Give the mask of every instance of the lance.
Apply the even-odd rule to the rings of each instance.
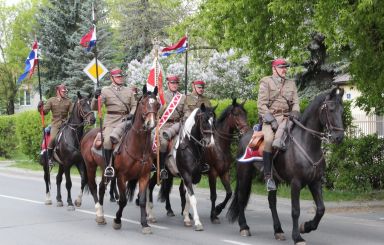
[[[184,68],[185,76],[185,95],[187,95],[188,81],[188,46],[189,48],[188,37],[186,33],[187,41],[187,48],[185,52],[185,70]]]

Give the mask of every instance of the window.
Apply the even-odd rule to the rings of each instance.
[[[19,97],[20,105],[22,106],[27,105],[31,105],[31,93],[29,89],[22,89],[21,91],[20,89]]]

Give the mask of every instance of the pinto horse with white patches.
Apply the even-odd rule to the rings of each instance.
[[[176,164],[181,177],[187,192],[187,199],[193,210],[193,219],[195,223],[195,230],[199,231],[203,230],[203,226],[200,221],[197,209],[197,200],[194,193],[193,184],[197,184],[201,178],[201,174],[200,165],[204,155],[204,149],[207,147],[212,147],[214,144],[213,129],[215,121],[215,117],[214,108],[207,107],[203,104],[198,108],[196,108],[188,118],[180,131],[179,140],[179,145],[176,154]],[[189,207],[188,202],[183,211],[184,223],[187,227],[191,225],[191,221],[189,217]]]

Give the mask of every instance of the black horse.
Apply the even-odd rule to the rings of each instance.
[[[188,118],[179,133],[179,144],[176,153],[176,165],[187,192],[187,202],[183,211],[184,219],[184,224],[189,227],[191,222],[189,215],[189,205],[192,206],[193,212],[193,218],[195,225],[195,230],[199,231],[204,229],[200,221],[197,209],[197,200],[194,193],[193,184],[197,184],[201,178],[201,162],[204,157],[204,149],[214,146],[214,140],[213,135],[214,131],[215,117],[214,108],[207,107],[203,104],[198,108],[196,108]]]
[[[54,161],[59,162],[59,169],[56,178],[57,190],[57,194],[56,198],[58,207],[64,206],[63,205],[61,193],[61,189],[62,175],[65,174],[66,181],[67,197],[68,210],[74,210],[71,194],[71,190],[72,184],[70,176],[70,169],[74,164],[77,168],[81,177],[81,191],[75,202],[76,206],[80,207],[82,200],[82,196],[84,188],[87,183],[87,177],[84,160],[80,152],[80,142],[82,138],[85,124],[94,124],[96,120],[93,112],[91,109],[89,101],[90,97],[83,97],[78,91],[77,95],[77,99],[73,106],[71,114],[69,118],[61,127],[55,139],[55,147],[53,152]]]
[[[294,120],[295,125],[289,133],[289,140],[287,150],[278,154],[274,160],[275,177],[279,180],[283,180],[289,183],[291,187],[292,216],[293,222],[292,238],[296,244],[305,244],[305,240],[301,237],[300,233],[307,233],[313,230],[316,230],[325,210],[322,194],[322,179],[324,175],[325,167],[325,161],[323,152],[321,147],[324,140],[336,143],[340,143],[344,136],[343,121],[342,123],[343,106],[342,102],[343,90],[339,88],[335,88],[329,92],[318,95],[311,103],[302,115],[300,121]],[[235,193],[228,212],[227,216],[232,223],[238,218],[240,229],[241,236],[250,236],[249,228],[246,222],[244,211],[248,202],[251,190],[252,178],[254,174],[255,168],[253,164],[237,163],[237,183]],[[316,205],[316,213],[314,219],[301,224],[299,229],[298,221],[300,213],[300,190],[306,186],[308,186]],[[285,239],[276,208],[276,191],[270,191],[268,194],[268,200],[272,215],[275,238],[280,241]],[[243,153],[252,135],[252,130],[251,130],[243,136],[240,142],[238,156]]]
[[[245,101],[240,104],[236,102],[236,97],[229,106],[225,108],[215,123],[214,132],[214,137],[215,145],[206,149],[204,152],[205,161],[210,165],[210,170],[208,174],[210,187],[211,209],[211,219],[212,223],[220,223],[218,216],[225,207],[232,195],[232,190],[230,184],[230,169],[233,159],[230,147],[233,140],[239,131],[240,135],[241,135],[249,129],[247,122],[247,114],[244,108]],[[167,202],[166,203],[167,216],[174,216],[169,197],[173,182],[173,176],[171,173],[168,179],[162,181],[159,193],[159,200]],[[152,212],[152,204],[153,200],[152,195],[153,189],[156,183],[156,174],[154,174],[151,179],[149,186],[149,201],[148,218],[150,222],[155,222],[156,220]],[[225,200],[216,206],[215,203],[217,198],[216,187],[216,180],[219,176],[226,191]],[[181,184],[180,189],[183,211],[185,204],[185,193],[184,186]]]

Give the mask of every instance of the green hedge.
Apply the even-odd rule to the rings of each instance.
[[[18,140],[15,136],[16,132],[15,117],[14,115],[10,116],[1,116],[0,119],[0,156],[5,158],[9,158],[16,152],[16,148],[18,144]]]

